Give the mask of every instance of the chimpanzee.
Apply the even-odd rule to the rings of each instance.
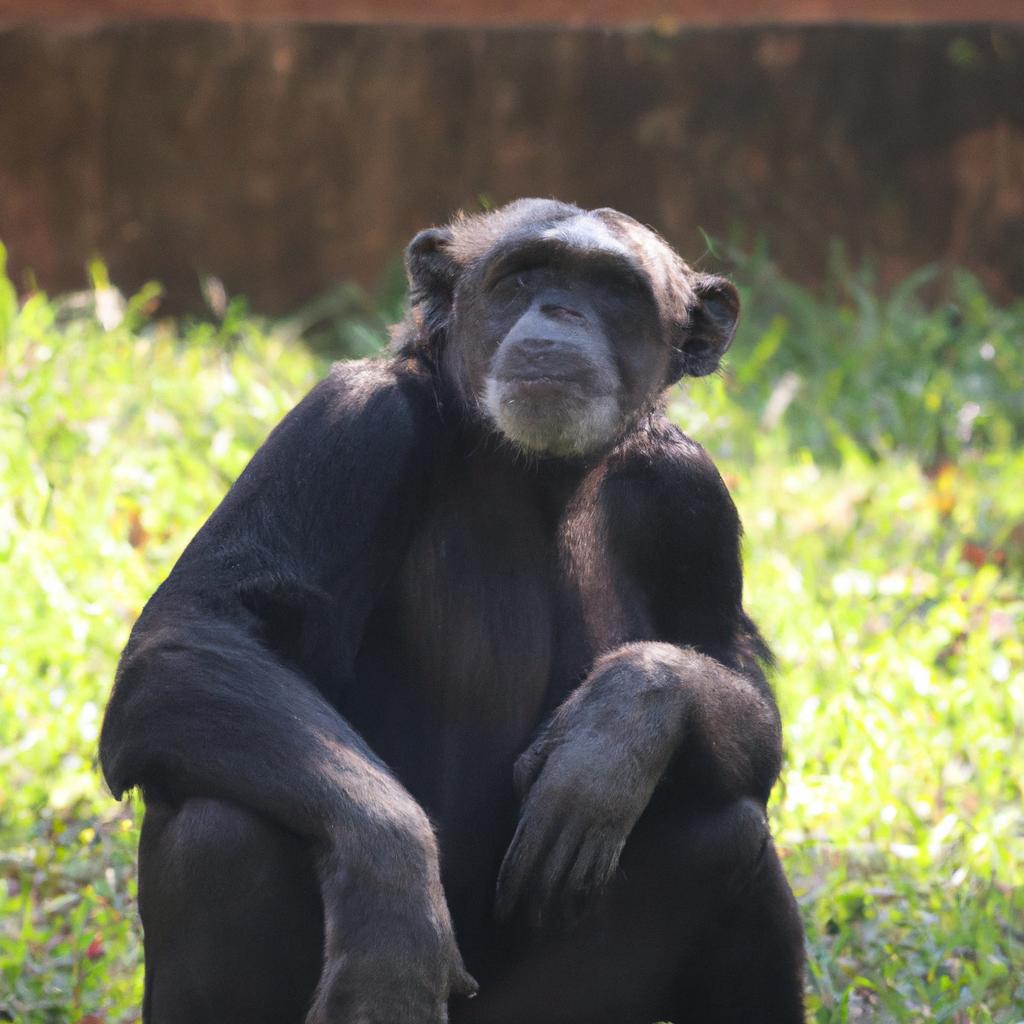
[[[733,337],[740,302],[730,282],[689,268],[656,234],[619,212],[530,199],[417,234],[406,251],[411,305],[386,358],[338,364],[275,429],[144,609],[124,652],[101,733],[101,763],[114,795],[139,786],[147,803],[140,846],[140,910],[145,931],[145,1019],[152,1024],[215,1022],[345,1024],[603,1024],[802,1021],[802,927],[766,824],[765,807],[782,760],[779,712],[763,673],[770,652],[743,609],[738,513],[706,452],[666,420],[660,397],[680,377],[711,374]]]

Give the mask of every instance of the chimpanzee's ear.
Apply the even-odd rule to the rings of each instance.
[[[681,375],[702,376],[712,373],[718,368],[721,358],[733,340],[740,310],[740,301],[736,288],[726,279],[714,275],[700,274],[692,282],[694,300],[689,312],[689,321],[681,347],[681,359],[677,367]]]
[[[449,228],[429,228],[418,233],[406,248],[405,261],[410,291],[410,301],[413,306],[432,304],[440,300],[446,304],[450,300],[455,281],[456,271],[455,263],[447,250],[447,245],[452,241],[453,233]]]

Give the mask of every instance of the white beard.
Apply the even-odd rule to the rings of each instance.
[[[588,398],[565,396],[539,396],[535,398],[508,395],[509,385],[490,376],[486,380],[482,405],[488,416],[502,434],[519,447],[529,452],[559,456],[582,455],[606,445],[614,439],[621,425],[621,412],[618,399],[614,394],[599,394]]]

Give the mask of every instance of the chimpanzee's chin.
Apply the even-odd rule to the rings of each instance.
[[[487,381],[483,404],[489,417],[500,433],[518,447],[532,454],[565,457],[586,455],[607,446],[614,437],[621,417],[618,401],[613,394],[581,395],[573,385],[554,381],[503,381],[491,378]]]

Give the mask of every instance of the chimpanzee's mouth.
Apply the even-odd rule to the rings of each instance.
[[[573,378],[567,377],[533,376],[531,377],[518,377],[514,379],[499,379],[498,383],[504,393],[505,400],[520,396],[527,397],[541,397],[548,394],[561,395],[568,391],[581,388],[581,382]]]
[[[612,390],[593,367],[578,367],[571,373],[553,373],[539,370],[535,372],[521,371],[509,376],[498,376],[492,379],[505,397],[528,396],[540,396],[548,394],[564,394],[575,392],[586,398],[599,398],[610,394]]]

